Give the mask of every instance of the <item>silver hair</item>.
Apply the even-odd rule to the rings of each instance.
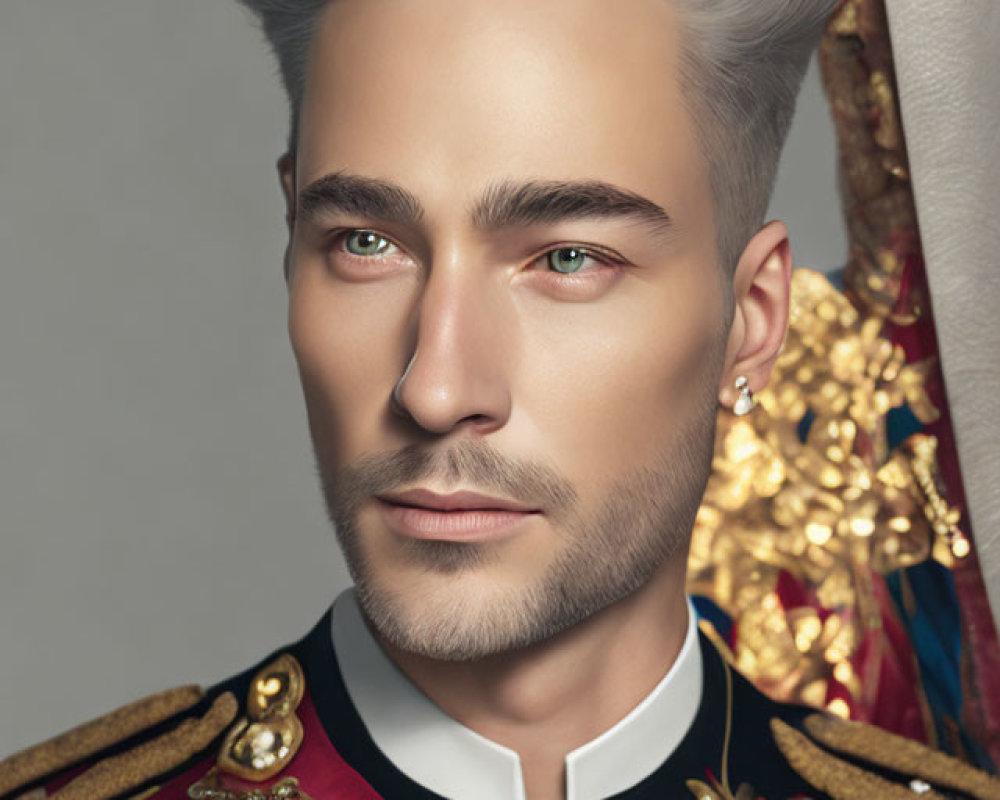
[[[747,243],[764,221],[776,177],[780,154],[794,112],[797,96],[811,56],[837,0],[671,0],[679,10],[686,35],[682,37],[681,78],[685,96],[701,140],[701,148],[708,167],[716,222],[718,259],[730,275]]]
[[[762,224],[773,188],[780,154],[792,117],[798,92],[811,53],[837,0],[668,0],[677,6],[686,31],[681,58],[681,79],[708,166],[716,224],[719,261],[730,275],[745,245]],[[237,0],[254,12],[275,54],[290,105],[289,152],[294,154],[298,136],[298,114],[304,91],[309,51],[318,17],[331,0]]]

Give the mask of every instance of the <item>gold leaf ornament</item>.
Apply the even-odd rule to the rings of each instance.
[[[213,768],[204,777],[189,788],[187,793],[189,800],[312,800],[300,787],[298,780],[293,777],[285,777],[268,787],[248,789],[229,788],[217,768]]]
[[[868,574],[885,574],[934,557],[949,567],[970,548],[959,527],[958,512],[943,499],[936,483],[936,439],[918,433],[890,452],[886,424],[886,413],[907,403],[921,421],[932,421],[938,415],[925,392],[927,365],[906,363],[903,350],[881,335],[882,320],[862,317],[852,303],[820,273],[797,268],[792,275],[790,327],[769,384],[756,394],[760,404],[746,417],[720,412],[712,474],[695,522],[689,560],[688,591],[711,598],[737,625],[736,666],[773,697],[821,707],[834,680],[864,705],[863,682],[854,672],[851,662],[867,632],[881,626],[880,612]],[[778,580],[784,572],[813,599],[804,608],[784,609],[777,594]],[[846,711],[842,700],[834,712]]]

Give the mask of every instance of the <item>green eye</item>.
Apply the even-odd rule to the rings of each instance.
[[[578,272],[589,257],[588,252],[575,248],[566,247],[554,250],[547,254],[547,260],[550,267],[558,272],[566,274]]]
[[[358,230],[349,232],[345,239],[345,250],[353,255],[364,256],[375,256],[381,254],[390,244],[387,239],[371,231]]]

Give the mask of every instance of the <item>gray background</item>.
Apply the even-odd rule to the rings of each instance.
[[[296,370],[285,332],[285,290],[280,268],[285,231],[274,164],[285,136],[286,108],[269,54],[245,11],[230,0],[2,0],[0,7],[0,536],[0,757],[145,694],[185,682],[209,684],[247,666],[307,630],[348,580],[321,505]],[[782,166],[771,214],[789,221],[798,265],[832,269],[842,264],[846,248],[835,191],[833,131],[814,67],[809,75]]]

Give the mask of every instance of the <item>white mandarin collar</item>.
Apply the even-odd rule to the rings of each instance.
[[[347,589],[334,602],[332,618],[333,645],[346,689],[375,744],[409,778],[438,794],[453,800],[475,797],[481,800],[526,800],[519,754],[478,734],[444,713],[392,663],[367,627],[357,603],[354,589]],[[565,756],[566,800],[598,800],[628,789],[656,770],[677,748],[695,719],[702,695],[702,656],[698,639],[695,611],[688,600],[688,623],[685,639],[677,659],[655,688],[628,714],[608,730]]]

